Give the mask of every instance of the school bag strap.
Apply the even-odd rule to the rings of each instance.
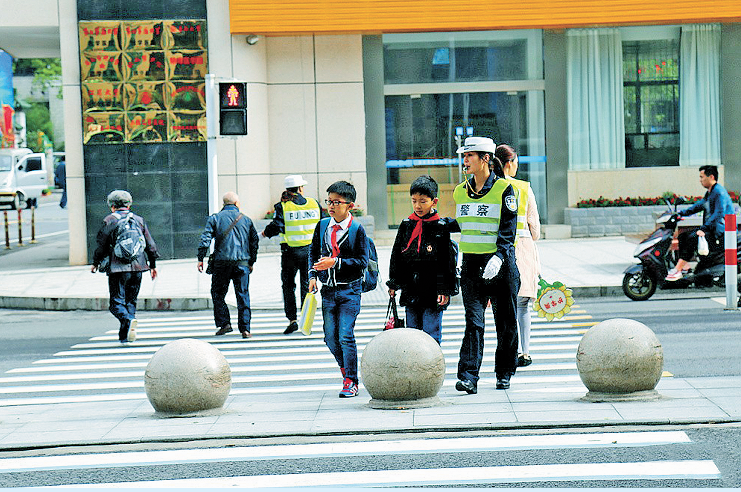
[[[324,244],[324,238],[330,222],[332,217],[326,217],[321,219],[318,225],[320,242],[319,245],[320,246],[319,251],[320,256],[323,252]]]
[[[214,252],[216,252],[221,244],[228,236],[237,224],[244,216],[242,213],[239,213],[237,217],[233,221],[224,233],[219,235],[215,242],[214,248]]]

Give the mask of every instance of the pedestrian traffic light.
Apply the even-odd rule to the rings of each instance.
[[[246,86],[246,82],[219,82],[220,131],[220,135],[247,135],[247,109]]]

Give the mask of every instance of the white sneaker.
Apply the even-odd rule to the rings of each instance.
[[[682,271],[679,271],[674,268],[670,270],[665,278],[666,281],[676,281],[682,278],[683,274]]]
[[[136,319],[132,319],[130,323],[130,325],[127,336],[127,341],[131,342],[135,341],[137,336],[136,331],[137,326],[138,324],[138,320]]]

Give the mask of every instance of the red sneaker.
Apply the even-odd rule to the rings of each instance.
[[[345,378],[343,388],[339,394],[339,398],[347,398],[354,397],[358,395],[358,388],[356,384],[349,378]]]

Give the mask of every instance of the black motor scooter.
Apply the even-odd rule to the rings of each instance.
[[[623,291],[628,298],[638,301],[649,299],[656,291],[657,287],[661,289],[679,289],[721,287],[725,287],[725,249],[711,250],[707,256],[698,256],[699,260],[695,268],[677,281],[665,281],[668,270],[676,264],[677,258],[676,252],[671,247],[680,217],[676,214],[678,205],[685,201],[680,197],[673,203],[666,201],[670,209],[657,219],[657,229],[636,247],[634,255],[641,263],[629,267],[625,270],[622,285]],[[737,234],[737,255],[741,268],[741,234]],[[739,292],[741,292],[741,279],[738,280]]]

